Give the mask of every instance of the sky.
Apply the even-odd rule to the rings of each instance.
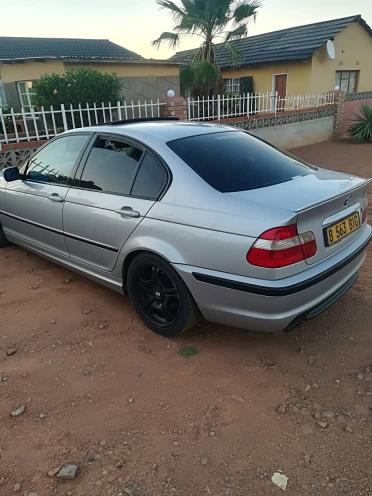
[[[147,58],[169,58],[174,52],[165,46],[159,50],[151,46],[151,41],[155,39],[164,31],[172,31],[173,19],[165,10],[161,10],[155,0],[7,0],[0,0],[0,36],[64,37],[73,38],[92,38],[109,39]],[[256,21],[249,24],[248,35],[253,35],[293,26],[357,14],[361,14],[372,27],[372,0],[284,0],[263,0],[263,5],[259,12]],[[192,48],[198,45],[199,38],[188,37],[180,43],[178,50]]]

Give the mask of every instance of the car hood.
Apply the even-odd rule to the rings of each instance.
[[[275,209],[284,209],[296,213],[307,209],[330,199],[336,197],[361,186],[367,183],[365,179],[358,177],[333,171],[322,169],[316,171],[304,176],[298,176],[289,181],[268,187],[258,189],[239,192],[227,193],[230,195],[237,198],[251,201],[258,204]]]

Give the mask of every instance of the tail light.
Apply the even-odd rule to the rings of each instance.
[[[317,244],[313,233],[309,232],[299,235],[296,224],[268,230],[260,236],[248,252],[247,257],[248,263],[256,266],[270,268],[279,268],[288,266],[305,260],[314,256],[317,252]]]

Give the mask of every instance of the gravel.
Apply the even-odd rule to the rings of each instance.
[[[26,406],[24,405],[17,407],[14,411],[10,412],[10,416],[12,417],[16,417],[20,416],[24,414],[26,410]]]
[[[76,478],[78,471],[78,465],[72,464],[67,464],[61,468],[57,474],[57,478],[65,480],[72,480]]]

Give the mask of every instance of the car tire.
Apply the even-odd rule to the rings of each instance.
[[[168,262],[156,255],[149,253],[141,253],[134,258],[129,267],[127,275],[127,290],[130,298],[137,312],[147,326],[157,334],[167,337],[176,337],[194,326],[203,319],[190,293],[181,278]]]
[[[1,223],[0,224],[0,248],[5,247],[9,245],[10,245],[10,243],[7,239],[3,231],[3,229]]]

